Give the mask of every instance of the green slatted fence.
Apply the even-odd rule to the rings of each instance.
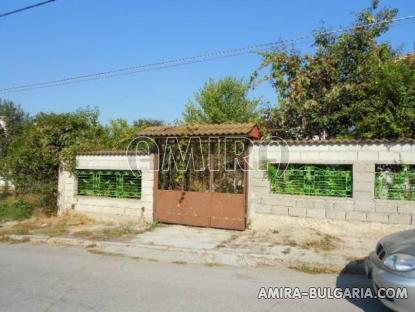
[[[141,171],[134,172],[127,170],[77,170],[78,186],[78,195],[93,196],[100,196],[122,198],[132,198],[141,199],[141,190],[142,178]]]
[[[272,193],[299,195],[323,196],[346,197],[352,197],[352,166],[344,165],[310,165],[306,164],[300,165],[282,165],[278,166],[273,164],[269,164],[267,172],[271,185]]]
[[[375,198],[379,199],[398,200],[408,200],[415,201],[415,166],[401,165],[376,165],[375,182]]]

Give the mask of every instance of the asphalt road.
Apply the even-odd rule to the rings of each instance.
[[[287,269],[275,268],[258,268],[212,267],[201,265],[173,264],[94,254],[82,249],[26,244],[9,244],[0,243],[0,311],[141,311],[287,311],[386,311],[380,303],[375,300],[357,300],[353,302],[338,299],[324,300],[303,299],[299,300],[257,300],[260,287],[299,287],[303,290],[313,286],[348,287],[359,287],[368,286],[366,279],[360,276],[313,275]]]

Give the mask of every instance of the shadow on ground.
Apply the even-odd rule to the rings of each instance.
[[[350,288],[364,288],[362,289],[372,288],[371,280],[367,278],[365,274],[364,263],[364,259],[350,262],[341,272],[337,278],[336,283],[336,287],[343,289]],[[386,307],[377,299],[366,299],[362,298],[358,299],[351,299],[347,298],[348,301],[356,306],[366,312],[387,312],[391,311]]]

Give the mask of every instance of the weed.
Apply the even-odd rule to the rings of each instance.
[[[161,224],[159,222],[155,222],[153,223],[149,226],[148,231],[152,231],[159,227]]]
[[[0,222],[17,220],[18,221],[26,219],[30,217],[33,213],[33,206],[28,202],[24,200],[20,199],[18,199],[18,200],[12,203],[8,203],[7,201],[0,204]]]
[[[203,264],[206,266],[209,267],[218,267],[223,266],[222,264],[214,262],[208,262]]]
[[[217,245],[216,248],[223,248],[230,244],[232,242],[236,240],[239,236],[238,234],[232,234],[229,238]]]
[[[105,229],[101,231],[89,231],[85,230],[73,233],[74,238],[75,237],[94,240],[105,241],[112,240],[116,240],[122,238],[126,236],[136,234],[140,232],[127,226],[126,226],[115,229]]]
[[[292,266],[288,267],[291,269],[305,273],[312,274],[331,274],[338,273],[338,270],[337,270],[327,267],[314,266],[306,264],[300,264],[302,265]]]
[[[288,247],[286,248],[282,251],[283,255],[284,253],[285,255],[290,253],[291,251],[291,249],[292,248]]]
[[[2,234],[0,236],[0,242],[10,242],[11,240],[9,236]]]
[[[291,247],[295,247],[298,246],[297,242],[293,240],[288,240],[286,243],[287,245]]]
[[[357,262],[364,261],[365,259],[364,257],[362,260],[362,258],[354,256],[348,256],[344,258],[346,259],[346,260],[350,262]]]
[[[71,214],[60,217],[32,217],[31,219],[23,221],[11,227],[0,229],[0,234],[16,234],[20,235],[35,234],[42,234],[50,236],[59,236],[67,234],[70,227],[75,224],[92,224],[93,221],[81,215],[75,214]]]
[[[105,256],[121,257],[125,257],[123,255],[118,253],[110,252],[105,251],[96,249],[87,249],[88,251],[89,252],[93,254]]]
[[[74,233],[73,234],[74,237],[88,239],[94,236],[94,233],[90,231],[85,230],[81,230],[83,231],[79,231]]]
[[[302,249],[311,249],[324,251],[328,251],[335,250],[337,246],[335,242],[339,240],[339,238],[329,234],[324,234],[323,238],[319,240],[315,240],[304,242],[306,243],[301,244]]]

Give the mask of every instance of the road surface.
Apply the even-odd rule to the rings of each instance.
[[[368,285],[366,279],[360,276],[312,275],[287,269],[266,267],[260,268],[250,268],[162,263],[106,255],[92,254],[82,249],[28,244],[8,244],[0,243],[0,311],[121,311],[255,311],[386,311],[380,303],[375,300],[358,300],[351,302],[347,300],[313,300],[309,299],[295,300],[257,300],[260,287],[300,287],[304,289],[315,286],[346,287],[360,287]]]

